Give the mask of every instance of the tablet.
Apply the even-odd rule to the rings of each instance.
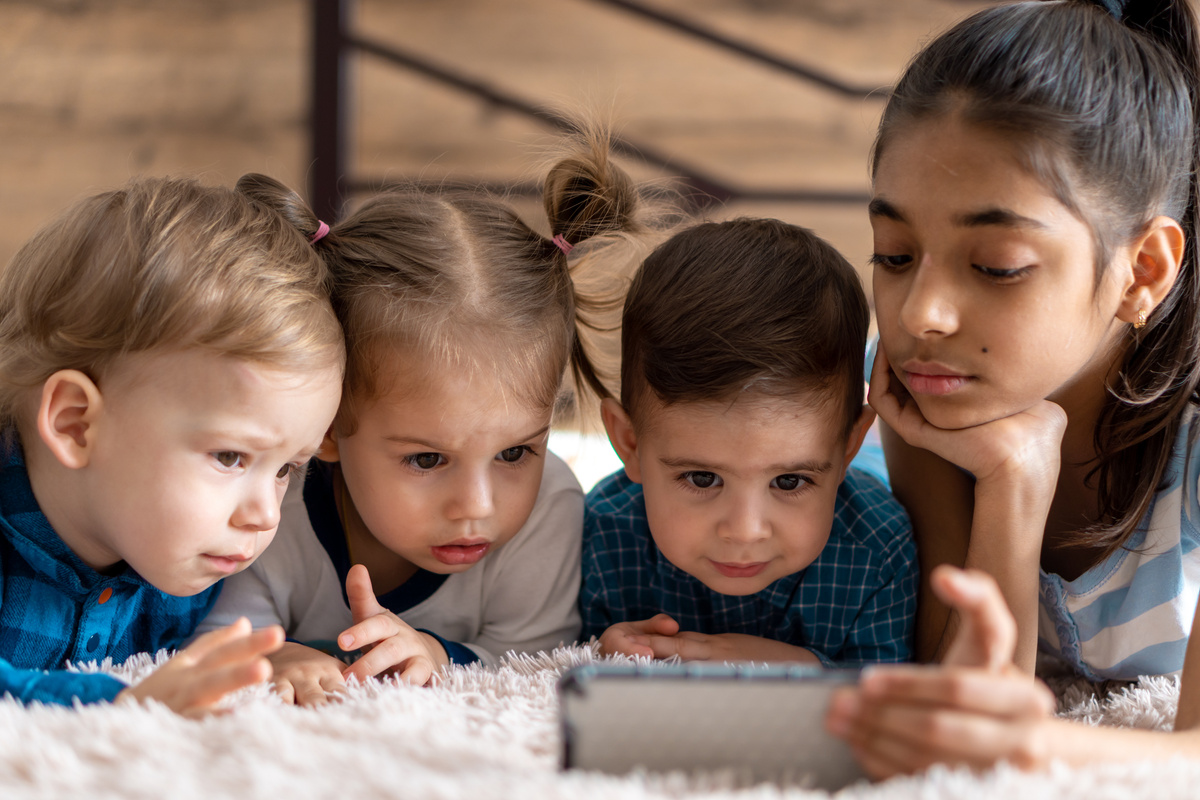
[[[825,732],[824,719],[833,689],[857,682],[859,670],[829,670],[804,665],[692,664],[614,665],[597,664],[574,668],[561,677],[558,684],[563,747],[562,767],[622,774],[638,768],[653,772],[680,771],[695,773],[728,770],[740,786],[766,781],[833,791],[865,777],[845,743]]]

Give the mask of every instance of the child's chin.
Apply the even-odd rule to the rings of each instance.
[[[755,594],[766,588],[771,583],[758,577],[752,579],[748,578],[731,578],[718,575],[714,578],[710,576],[706,578],[697,576],[706,587],[719,594],[730,596],[746,596]]]
[[[1011,415],[1002,409],[980,407],[976,405],[959,405],[936,398],[927,397],[917,401],[917,405],[926,421],[935,427],[944,430],[960,430],[980,426]]]

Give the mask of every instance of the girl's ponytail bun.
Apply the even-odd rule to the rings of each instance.
[[[639,203],[636,186],[628,174],[613,162],[607,134],[595,129],[581,132],[576,143],[577,150],[557,162],[549,171],[544,186],[544,206],[553,236],[560,236],[573,246],[593,237],[609,233],[635,233],[642,228],[635,218]]]

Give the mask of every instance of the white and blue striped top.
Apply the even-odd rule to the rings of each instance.
[[[1167,472],[1167,487],[1156,494],[1141,526],[1122,549],[1071,582],[1043,571],[1040,579],[1039,649],[1061,658],[1089,680],[1133,680],[1144,675],[1175,675],[1181,671],[1200,591],[1200,509],[1198,505],[1200,458],[1189,458],[1189,428],[1197,412],[1193,406],[1179,431],[1172,463]]]

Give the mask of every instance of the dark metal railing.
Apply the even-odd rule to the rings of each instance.
[[[496,106],[560,129],[572,129],[572,122],[556,113],[434,60],[354,32],[349,23],[349,0],[312,0],[313,48],[311,94],[311,159],[309,190],[313,208],[323,220],[336,220],[349,194],[385,186],[385,181],[351,178],[348,173],[346,128],[347,124],[346,67],[349,52],[359,52],[413,72]],[[664,154],[643,143],[620,137],[612,144],[618,152],[674,173],[684,187],[684,196],[697,208],[738,200],[786,202],[866,203],[865,192],[803,189],[766,189],[736,186],[678,158]],[[686,20],[627,0],[592,0],[605,5],[613,6],[774,68],[842,96],[860,99],[887,96],[882,92],[849,85],[823,73],[714,32]],[[540,188],[526,184],[513,184],[499,187],[511,194],[536,194]]]

